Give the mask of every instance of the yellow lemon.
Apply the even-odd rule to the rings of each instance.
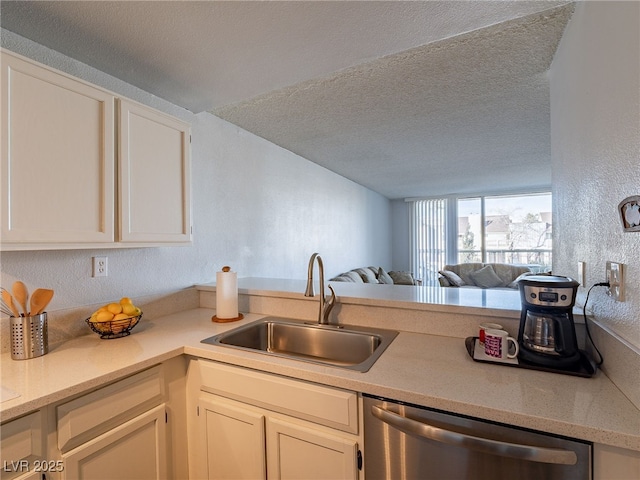
[[[95,318],[97,322],[104,322],[113,320],[114,314],[108,311],[99,311]]]
[[[129,315],[127,316],[132,316],[136,315],[137,306],[136,308],[132,303],[127,303],[122,305],[122,311],[123,313]]]
[[[122,306],[118,303],[112,303],[107,306],[108,311],[115,315],[116,314],[118,314],[122,312]]]
[[[114,321],[127,319],[131,317],[125,313],[118,313],[120,314],[116,314],[113,318]]]
[[[124,306],[126,304],[132,304],[132,302],[130,298],[126,297],[122,297],[119,303]]]

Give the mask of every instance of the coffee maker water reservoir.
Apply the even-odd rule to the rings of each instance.
[[[543,275],[532,275],[519,280],[522,307],[518,338],[520,349],[519,359],[525,362],[552,368],[567,369],[575,368],[581,362],[581,355],[578,347],[572,310],[575,303],[576,292],[579,284],[571,278],[561,276]]]

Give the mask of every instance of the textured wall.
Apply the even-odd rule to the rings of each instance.
[[[605,281],[605,262],[609,260],[626,264],[626,301],[615,302],[605,295],[606,288],[596,287],[588,300],[596,318],[636,348],[640,350],[640,233],[623,233],[617,211],[617,204],[627,196],[640,194],[640,2],[579,2],[566,30],[551,68],[551,112],[554,212],[554,273],[577,276],[577,262],[586,261],[587,285]],[[581,288],[579,303],[583,302],[587,291]]]
[[[2,252],[2,285],[8,287],[16,279],[22,279],[30,288],[47,287],[57,290],[50,310],[94,304],[128,295],[133,297],[167,292],[215,280],[215,271],[228,263],[241,277],[254,276],[285,278],[306,278],[307,261],[311,253],[318,250],[323,257],[327,276],[362,265],[380,265],[390,268],[390,208],[388,199],[207,113],[195,115],[105,74],[9,32],[2,30],[2,47],[16,52],[188,121],[192,123],[192,182],[194,243],[193,247],[171,247],[138,249],[19,252]],[[100,254],[109,257],[109,277],[91,278],[91,257]]]

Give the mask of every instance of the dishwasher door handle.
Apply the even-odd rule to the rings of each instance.
[[[535,462],[568,465],[574,465],[578,462],[576,453],[570,450],[540,447],[504,442],[460,433],[448,430],[408,418],[375,405],[371,405],[371,412],[375,417],[386,423],[395,427],[403,432],[422,437],[442,443],[461,447],[485,453]]]

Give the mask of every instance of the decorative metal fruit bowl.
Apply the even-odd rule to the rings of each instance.
[[[142,316],[142,312],[140,315],[118,320],[113,320],[101,322],[91,321],[91,318],[87,318],[85,321],[94,332],[99,334],[101,339],[112,339],[119,338],[130,335],[131,330],[137,325]]]

